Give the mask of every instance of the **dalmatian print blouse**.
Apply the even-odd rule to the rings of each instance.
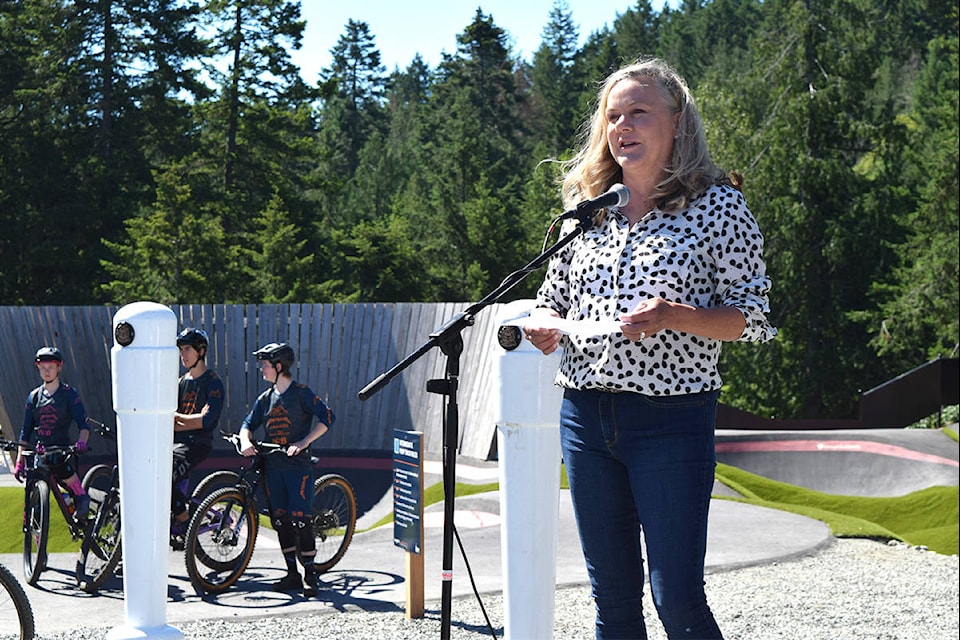
[[[626,217],[613,207],[601,222],[571,242],[552,258],[536,301],[537,306],[550,308],[569,320],[616,320],[642,300],[655,297],[699,307],[733,306],[742,312],[747,324],[738,341],[769,341],[778,331],[767,322],[769,281],[762,255],[763,237],[741,193],[730,187],[717,185],[692,202],[687,210],[669,214],[655,209],[631,228]],[[566,388],[627,391],[656,396],[696,393],[720,388],[722,383],[717,367],[722,342],[672,330],[664,330],[635,344],[619,333],[592,337],[565,335],[560,342],[563,352],[555,383]]]

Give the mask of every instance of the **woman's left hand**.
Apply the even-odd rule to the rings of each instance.
[[[632,311],[620,316],[621,326],[621,331],[626,338],[634,342],[643,340],[668,327],[668,320],[673,308],[671,303],[661,298],[653,298],[642,301],[636,305]]]

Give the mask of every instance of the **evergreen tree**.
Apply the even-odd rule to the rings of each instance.
[[[528,137],[519,124],[520,98],[516,92],[514,66],[503,30],[494,24],[493,19],[478,10],[473,21],[458,38],[458,54],[445,56],[432,89],[424,153],[428,194],[420,211],[410,213],[411,224],[422,231],[423,254],[431,267],[435,281],[442,284],[440,299],[476,299],[492,289],[512,268],[518,253],[515,239],[522,236],[517,230],[520,176],[526,174],[525,164],[531,162],[522,144]],[[484,231],[495,229],[503,244],[489,243]],[[486,250],[496,246],[496,255],[490,255]]]
[[[574,134],[580,118],[578,97],[584,81],[575,74],[579,34],[566,0],[555,0],[549,16],[549,21],[542,31],[541,44],[534,54],[530,72],[531,82],[528,117],[536,139],[545,142],[553,155],[558,155],[572,146]]]
[[[184,166],[174,166],[156,176],[157,190],[155,202],[137,216],[128,219],[125,225],[126,237],[124,242],[104,241],[116,256],[115,261],[104,261],[104,268],[114,279],[102,287],[106,298],[119,305],[146,299],[166,304],[185,303],[215,303],[237,300],[223,294],[236,290],[225,266],[236,262],[235,250],[226,246],[223,228],[217,216],[198,208],[189,183],[189,173]]]
[[[706,67],[702,42],[702,22],[699,15],[703,10],[700,0],[682,0],[678,9],[673,11],[664,11],[660,34],[661,38],[659,49],[659,55],[675,67],[691,87],[696,87],[699,79]]]
[[[654,56],[658,52],[660,25],[659,15],[655,12],[649,0],[638,0],[636,5],[617,17],[613,26],[618,48],[622,53],[625,62],[634,60],[641,57]]]
[[[21,303],[71,304],[90,300],[100,279],[99,260],[106,254],[100,238],[115,238],[130,210],[135,210],[149,186],[149,170],[133,141],[119,134],[135,118],[136,108],[128,99],[116,99],[111,88],[120,78],[103,43],[116,41],[109,33],[110,2],[93,8],[86,3],[64,3],[48,0],[28,3],[3,3],[0,8],[4,95],[0,99],[3,140],[0,151],[0,197],[4,227],[17,230],[13,246],[3,246],[0,272],[17,275],[5,280],[4,299]]]
[[[183,4],[178,0],[148,0],[142,9],[134,13],[138,21],[125,24],[125,28],[135,33],[127,40],[134,62],[129,68],[132,98],[140,105],[141,124],[130,132],[154,167],[175,161],[197,150],[198,137],[193,134],[194,121],[193,104],[211,97],[211,89],[201,80],[198,62],[207,54],[207,43],[199,36],[198,29],[201,18],[199,4]]]
[[[896,215],[909,235],[898,248],[899,261],[890,283],[878,283],[875,292],[881,303],[876,312],[862,314],[874,335],[870,343],[905,372],[927,359],[941,356],[956,357],[959,343],[960,293],[958,278],[960,271],[960,226],[958,194],[958,120],[960,116],[958,105],[960,66],[958,62],[958,38],[954,35],[939,37],[931,41],[927,61],[914,91],[913,110],[909,115],[910,144],[906,145],[902,176],[917,189],[917,208]]]
[[[383,157],[383,141],[387,134],[385,106],[386,76],[374,38],[366,23],[348,20],[345,32],[331,50],[332,65],[321,72],[325,98],[320,111],[319,144],[322,151],[322,159],[317,171],[323,192],[322,210],[332,212],[328,223],[339,228],[349,227],[362,220],[385,215],[387,200],[383,193],[393,185],[378,183],[377,171],[386,171],[388,177],[391,171],[383,165],[389,161]]]
[[[214,31],[211,41],[212,61],[205,67],[220,92],[220,105],[226,125],[222,151],[223,185],[228,190],[257,174],[256,167],[238,165],[246,155],[238,152],[241,120],[246,108],[254,103],[275,101],[288,106],[291,98],[301,100],[310,96],[301,79],[298,70],[291,61],[288,48],[299,49],[305,24],[300,18],[300,4],[290,0],[209,0],[206,9]],[[222,71],[218,64],[223,60],[227,68]]]
[[[250,263],[248,276],[255,299],[268,303],[288,303],[311,302],[316,300],[318,291],[314,282],[313,255],[305,252],[307,241],[302,236],[301,229],[291,220],[282,198],[276,193],[254,222],[254,230],[249,239],[250,246],[257,248],[243,250]]]
[[[331,66],[320,73],[323,81],[328,84],[328,91],[322,111],[324,143],[337,148],[344,165],[336,168],[346,176],[352,176],[356,169],[360,152],[369,136],[376,131],[382,130],[383,118],[382,104],[384,99],[386,75],[375,40],[366,23],[348,19],[345,32],[331,50],[332,60]]]
[[[426,299],[430,296],[430,282],[426,279],[423,258],[417,254],[412,239],[418,237],[418,229],[410,229],[408,220],[403,216],[391,214],[376,221],[363,221],[348,231],[335,230],[333,246],[336,251],[335,272],[343,278],[327,280],[321,286],[324,297],[342,302],[414,302]]]
[[[611,73],[622,66],[623,62],[613,33],[609,28],[605,28],[589,35],[580,52],[574,66],[573,75],[582,79],[577,102],[577,112],[578,132],[594,109],[599,84]]]
[[[901,234],[891,215],[901,201],[889,170],[867,171],[863,163],[893,135],[875,102],[877,71],[890,47],[884,9],[831,1],[815,2],[767,2],[763,31],[756,40],[751,68],[734,86],[719,69],[698,89],[714,151],[721,164],[745,173],[745,193],[766,237],[766,262],[773,281],[771,322],[780,328],[779,339],[756,349],[732,345],[724,353],[729,393],[747,408],[782,417],[854,417],[858,392],[886,379],[892,373],[870,355],[866,330],[850,313],[870,306],[866,296],[872,282],[882,279],[892,263],[891,245]],[[762,371],[763,383],[754,379]]]

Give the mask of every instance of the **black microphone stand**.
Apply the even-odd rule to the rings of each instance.
[[[594,209],[581,207],[576,216],[578,222],[576,228],[522,268],[512,273],[496,288],[479,301],[456,315],[429,335],[429,340],[389,370],[368,383],[357,395],[360,400],[365,401],[382,388],[397,375],[435,346],[439,346],[446,358],[445,379],[428,380],[426,391],[446,396],[443,432],[443,464],[444,510],[442,564],[441,640],[449,640],[453,571],[453,552],[456,461],[458,442],[459,412],[457,397],[460,368],[460,356],[463,350],[462,330],[474,324],[476,315],[484,308],[498,301],[504,294],[545,263],[555,254],[592,226]]]

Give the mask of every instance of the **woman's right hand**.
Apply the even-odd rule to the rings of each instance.
[[[537,322],[537,317],[560,317],[556,311],[544,308],[537,308],[532,311],[526,323],[522,324],[522,330],[526,339],[535,347],[545,355],[549,355],[557,349],[561,336],[559,329],[545,327]]]

